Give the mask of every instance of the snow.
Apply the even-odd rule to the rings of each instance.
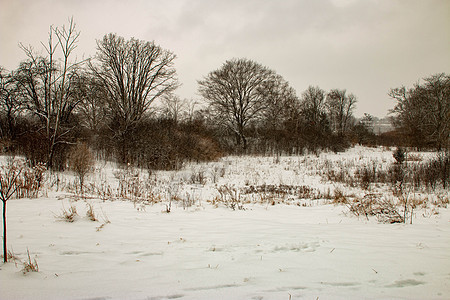
[[[54,186],[38,199],[12,199],[8,201],[8,246],[22,262],[27,256],[27,249],[39,265],[39,272],[22,273],[22,264],[12,262],[0,265],[0,299],[450,299],[450,211],[442,207],[432,214],[417,209],[413,224],[383,224],[374,219],[357,218],[349,213],[347,206],[330,204],[326,199],[294,199],[274,205],[258,202],[254,195],[242,195],[245,210],[235,210],[211,203],[211,199],[218,196],[217,187],[223,185],[241,187],[268,184],[307,185],[323,192],[338,185],[322,180],[317,164],[327,159],[331,162],[364,161],[374,157],[382,163],[390,162],[393,153],[379,149],[354,148],[344,154],[323,154],[319,156],[280,157],[278,163],[274,157],[227,157],[215,163],[189,165],[177,172],[158,172],[148,175],[141,173],[140,180],[153,180],[152,191],[164,194],[162,202],[147,204],[135,201],[107,200],[92,196],[74,202],[75,196],[67,191],[74,177],[60,173],[61,186],[57,192]],[[102,163],[90,180],[99,185],[103,182],[117,188],[114,164]],[[76,207],[79,215],[72,224],[54,217],[72,205]],[[166,212],[168,195],[194,199],[189,206],[176,201],[172,201],[170,213]],[[91,221],[86,217],[87,203],[93,205],[98,221]],[[190,182],[192,175],[204,171],[205,184]],[[214,179],[213,172],[222,173]]]

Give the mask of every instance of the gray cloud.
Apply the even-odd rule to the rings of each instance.
[[[81,32],[78,54],[94,55],[95,51],[95,40],[110,32],[115,32],[126,37],[154,40],[162,46],[175,52],[178,56],[176,66],[183,86],[178,90],[181,97],[196,97],[196,81],[220,66],[225,60],[235,57],[246,57],[257,61],[275,70],[287,79],[299,94],[309,85],[318,85],[325,89],[346,88],[359,98],[357,115],[368,112],[382,117],[394,104],[387,96],[389,88],[401,85],[411,85],[420,78],[434,73],[450,71],[450,2],[445,0],[420,1],[416,0],[319,0],[311,1],[289,0],[278,1],[270,0],[200,0],[130,1],[107,0],[51,1],[0,0],[1,6],[0,35],[2,40],[0,65],[14,69],[24,56],[17,47],[18,42],[30,43],[39,47],[39,41],[45,40],[49,25],[63,25],[72,14]]]

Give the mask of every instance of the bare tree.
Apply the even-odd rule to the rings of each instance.
[[[132,38],[127,40],[114,34],[108,34],[101,40],[97,41],[98,48],[96,58],[98,64],[90,64],[91,69],[106,90],[108,107],[112,120],[115,124],[111,128],[114,134],[114,139],[121,143],[121,158],[123,162],[127,162],[127,147],[130,132],[143,117],[155,99],[171,92],[177,88],[178,84],[176,77],[176,71],[173,64],[176,57],[171,51],[164,49],[152,42],[147,42]]]
[[[250,123],[263,117],[269,106],[271,100],[274,101],[275,88],[280,88],[280,84],[285,84],[275,72],[253,61],[246,59],[234,59],[226,61],[220,69],[211,72],[202,80],[198,81],[200,94],[210,103],[210,110],[214,115],[220,124],[233,132],[236,138],[236,142],[238,146],[245,150],[247,147],[247,140],[245,129]]]
[[[8,74],[4,68],[0,67],[0,113],[5,119],[5,124],[0,125],[0,136],[9,138],[10,139],[14,139],[16,134],[15,127],[16,127],[17,119],[24,108],[23,102],[18,92],[16,78],[13,72],[9,73]]]
[[[354,137],[359,144],[364,145],[362,144],[372,143],[374,140],[375,136],[373,128],[374,121],[374,117],[368,113],[364,113],[364,116],[354,125],[352,130]]]
[[[292,109],[297,106],[299,101],[295,91],[283,77],[279,75],[274,75],[271,80],[264,83],[261,90],[265,95],[267,103],[267,107],[264,111],[264,117],[266,125],[273,130],[281,129],[285,122],[290,116]]]
[[[417,100],[421,108],[421,112],[424,114],[423,123],[424,131],[428,133],[430,143],[435,144],[439,151],[443,148],[450,147],[449,141],[450,131],[450,76],[443,73],[439,73],[423,79],[425,84],[416,86]]]
[[[283,151],[289,151],[293,148],[292,143],[298,130],[298,122],[296,123],[295,116],[299,109],[299,100],[294,89],[279,75],[275,75],[271,80],[264,83],[261,92],[265,94],[267,108],[264,109],[260,122],[253,122],[253,134],[257,140],[258,146],[256,150],[265,152],[269,151],[278,155]]]
[[[82,73],[76,78],[74,96],[79,102],[79,104],[75,110],[80,117],[81,124],[95,135],[97,134],[101,126],[105,123],[107,116],[105,105],[106,105],[106,91],[103,87],[100,80],[98,78],[87,73]]]
[[[323,114],[325,113],[326,107],[325,99],[326,99],[326,92],[317,86],[309,86],[302,94],[302,108],[304,112],[308,111],[308,113],[310,120],[308,120],[314,124],[319,124]]]
[[[352,115],[353,110],[355,107],[357,101],[356,97],[352,94],[347,94],[345,90],[333,89],[328,93],[326,101],[333,130],[341,137],[345,135],[349,129],[350,122]]]
[[[178,95],[172,94],[166,94],[162,99],[162,114],[168,118],[174,121],[175,124],[178,124],[179,121],[181,116],[188,108],[188,104],[186,100],[182,100]]]
[[[391,112],[395,114],[394,121],[394,125],[405,133],[410,139],[414,146],[430,146],[435,147],[439,150],[450,147],[449,143],[450,127],[450,77],[444,73],[439,73],[423,79],[425,83],[421,84],[417,83],[413,88],[407,88],[403,86],[399,88],[390,89],[389,96],[396,100],[397,104]]]
[[[3,204],[3,250],[4,262],[6,263],[8,259],[7,246],[7,231],[6,210],[6,206],[7,202],[14,194],[17,190],[19,186],[19,177],[22,172],[23,167],[21,163],[12,159],[7,162],[7,164],[0,167],[0,198]]]
[[[191,98],[192,99],[185,99],[185,100],[187,111],[186,110],[187,116],[187,120],[190,122],[192,122],[197,114],[198,115],[202,115],[199,108],[201,106],[201,102]]]
[[[329,141],[328,136],[330,133],[330,129],[328,119],[326,113],[326,94],[324,90],[317,86],[309,86],[302,94],[301,101],[301,115],[303,119],[303,123],[301,137],[303,137],[309,149],[315,151],[321,147],[326,147]]]
[[[52,168],[55,153],[59,145],[69,143],[68,137],[73,128],[69,126],[65,126],[74,109],[79,102],[72,97],[73,83],[77,74],[76,70],[79,63],[70,61],[71,55],[76,48],[80,32],[76,31],[76,26],[73,19],[69,19],[68,27],[56,28],[50,27],[49,35],[47,44],[42,44],[45,49],[45,56],[36,55],[32,47],[20,46],[29,59],[20,64],[17,76],[21,94],[26,100],[26,104],[29,111],[39,119],[43,125],[41,132],[45,137],[47,143],[46,148],[47,155],[46,162],[48,168]],[[59,49],[60,59],[57,58],[57,50]]]

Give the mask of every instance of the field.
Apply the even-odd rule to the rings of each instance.
[[[261,157],[255,156],[226,157],[216,162],[186,165],[182,170],[151,172],[130,168],[123,170],[110,163],[97,161],[96,170],[88,177],[82,193],[74,175],[67,172],[47,175],[38,198],[12,199],[8,201],[8,248],[11,252],[10,263],[0,265],[0,299],[410,299],[450,299],[450,212],[448,208],[449,190],[441,187],[424,188],[419,191],[404,188],[402,193],[383,181],[368,184],[361,179],[361,166],[383,173],[394,163],[392,151],[380,148],[354,147],[343,154],[323,153],[319,155]],[[410,153],[410,164],[428,160],[434,153]],[[38,267],[39,272],[29,272],[24,267],[24,261]],[[403,217],[406,222],[396,222]]]

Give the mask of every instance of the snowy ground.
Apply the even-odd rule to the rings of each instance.
[[[324,182],[316,167],[319,161],[331,164],[335,161],[364,161],[370,157],[378,159],[381,164],[392,161],[392,153],[375,149],[355,148],[345,154],[297,157],[282,157],[278,160],[270,157],[225,158],[213,164],[192,165],[178,172],[160,172],[150,175],[150,181],[142,174],[139,180],[152,182],[150,189],[163,195],[159,203],[142,202],[136,195],[134,201],[103,201],[104,195],[76,201],[68,191],[73,178],[68,175],[61,175],[57,192],[54,179],[48,179],[47,184],[53,186],[44,196],[36,199],[13,199],[8,202],[8,246],[21,261],[27,258],[27,248],[39,265],[39,272],[22,273],[22,263],[0,264],[0,299],[450,299],[450,210],[445,208],[416,210],[413,224],[381,224],[374,218],[358,218],[349,213],[346,206],[334,205],[323,199],[298,199],[292,195],[283,196],[281,204],[272,205],[273,197],[239,196],[246,210],[233,210],[211,200],[220,196],[216,188],[226,185],[230,188],[276,184],[309,186],[325,195],[338,184]],[[90,180],[99,186],[111,185],[113,191],[117,186],[117,176],[108,163],[101,166]],[[79,215],[72,224],[54,217],[72,205],[76,207]],[[86,218],[87,202],[92,205],[99,220],[94,222]],[[170,213],[165,212],[172,198]],[[355,188],[351,193],[364,193]],[[149,195],[139,191],[142,197]]]

